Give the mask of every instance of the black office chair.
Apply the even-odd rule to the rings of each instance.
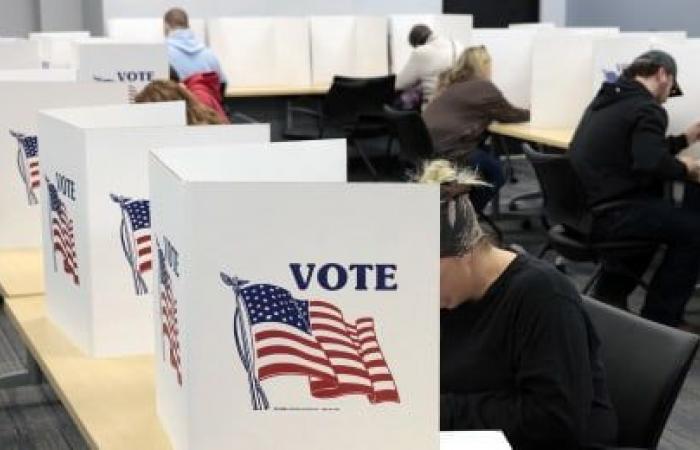
[[[394,95],[395,75],[378,77],[358,78],[335,76],[328,92],[321,103],[319,110],[293,106],[288,107],[288,121],[284,135],[285,139],[298,140],[333,138],[346,138],[348,142],[356,151],[373,177],[377,178],[377,172],[364,148],[359,144],[358,140],[388,136],[386,124],[382,117],[384,105],[391,102]],[[295,126],[295,113],[313,118],[313,124],[307,127]],[[388,139],[386,151],[389,155],[392,142]]]
[[[601,352],[611,399],[618,416],[618,446],[648,449],[656,449],[672,409],[697,351],[700,340],[698,336],[652,322],[590,298],[584,298],[584,305],[601,340]]]
[[[552,154],[537,152],[527,144],[523,144],[523,151],[534,169],[541,188],[543,199],[543,212],[550,227],[548,231],[548,241],[538,256],[543,257],[548,251],[553,250],[566,259],[579,262],[591,262],[597,265],[595,272],[585,285],[583,292],[587,294],[601,273],[600,259],[616,260],[628,256],[647,253],[657,248],[658,243],[640,240],[594,240],[591,235],[593,219],[592,211],[587,204],[585,192],[565,153]],[[623,264],[617,264],[621,273],[636,280],[638,284],[646,288],[647,284],[631,271],[626,269]],[[597,211],[602,212],[609,208],[616,208],[629,203],[622,200],[605,205],[596,206]]]

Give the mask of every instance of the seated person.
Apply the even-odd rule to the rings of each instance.
[[[402,91],[411,88],[417,87],[421,95],[422,106],[427,105],[432,99],[437,87],[438,76],[455,62],[457,57],[457,47],[454,41],[435,35],[429,27],[420,23],[413,27],[408,36],[409,44],[414,48],[403,68],[396,75],[396,89]]]
[[[222,117],[215,111],[199,102],[185,87],[178,83],[170,80],[155,80],[148,84],[135,98],[135,103],[169,102],[167,101],[185,101],[186,107],[187,121],[188,125],[226,124],[229,123],[228,119]]]
[[[576,289],[566,277],[546,262],[494,247],[483,233],[472,206],[465,193],[475,181],[470,175],[458,172],[446,161],[435,161],[425,168],[420,182],[441,184],[440,227],[440,306],[441,310],[440,425],[441,431],[501,429],[515,450],[559,450],[602,448],[616,443],[617,420],[608,395],[600,353],[600,343]]]
[[[172,8],[166,12],[163,19],[164,23],[164,30],[167,40],[169,63],[177,75],[178,80],[185,80],[193,75],[208,72],[214,72],[218,75],[219,81],[222,85],[222,93],[226,82],[226,78],[214,53],[195,37],[194,33],[189,28],[189,21],[187,13],[182,8]]]
[[[207,72],[194,74],[181,82],[178,77],[171,65],[170,70],[170,80],[180,82],[204,105],[214,110],[223,120],[228,121],[228,117],[223,107],[223,99],[218,75],[214,72]]]
[[[469,47],[462,53],[454,67],[440,75],[437,95],[424,111],[423,117],[432,138],[436,154],[457,164],[472,168],[491,187],[480,187],[473,190],[470,195],[474,207],[480,212],[505,182],[502,166],[499,159],[486,150],[483,144],[488,126],[495,121],[508,123],[529,121],[529,110],[514,107],[506,100],[501,92],[491,81],[491,59],[485,46]]]

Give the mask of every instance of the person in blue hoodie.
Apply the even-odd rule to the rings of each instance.
[[[167,38],[169,62],[177,75],[178,79],[183,81],[194,75],[209,72],[216,72],[222,85],[226,85],[226,77],[222,70],[218,59],[211,50],[195,37],[194,33],[189,28],[189,19],[186,11],[180,8],[172,8],[166,12],[163,18],[164,24],[164,31]]]

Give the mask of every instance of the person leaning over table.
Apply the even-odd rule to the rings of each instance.
[[[135,103],[148,103],[178,101],[184,101],[186,106],[187,125],[208,125],[229,124],[228,119],[221,115],[211,108],[203,104],[184,86],[176,82],[169,80],[156,80],[151,82],[140,92],[135,96]]]
[[[436,154],[460,165],[467,165],[476,171],[490,186],[475,188],[470,195],[476,211],[481,211],[506,181],[503,172],[500,160],[485,148],[484,143],[488,126],[495,121],[507,123],[524,122],[529,120],[530,115],[528,110],[515,107],[508,102],[502,93],[491,80],[491,58],[485,46],[469,47],[462,53],[454,67],[441,74],[437,95],[424,111],[423,117],[433,141]]]
[[[697,332],[693,327],[683,322],[685,306],[694,292],[700,270],[700,198],[697,194],[700,178],[700,163],[690,156],[678,156],[679,152],[700,139],[700,122],[693,124],[683,135],[667,137],[668,115],[662,105],[670,97],[682,94],[678,86],[676,61],[667,53],[656,50],[639,55],[624,71],[618,81],[604,83],[584,114],[576,130],[568,153],[573,167],[584,187],[588,202],[594,213],[593,236],[600,239],[625,239],[646,240],[666,245],[663,260],[656,270],[648,289],[641,315],[656,322]],[[644,274],[656,252],[652,250],[644,254],[637,254],[614,261],[603,259],[603,269],[591,295],[626,310],[628,296],[636,286],[637,281],[620,273],[619,263],[639,277]],[[676,207],[664,197],[664,183],[669,181],[687,181],[683,208]],[[601,211],[601,205],[615,203],[619,205]]]
[[[601,360],[599,340],[575,288],[567,278],[545,262],[493,246],[480,228],[476,214],[465,192],[477,183],[471,174],[459,172],[447,161],[434,161],[425,168],[419,183],[440,183],[440,306],[441,310],[440,353],[440,427],[442,431],[493,429],[501,429],[515,450],[559,450],[604,448],[616,444],[617,420],[609,398]]]

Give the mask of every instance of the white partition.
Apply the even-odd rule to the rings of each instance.
[[[91,34],[87,31],[77,31],[73,32],[51,32],[29,33],[29,40],[38,42],[39,47],[39,51],[42,67],[46,69],[74,69],[77,65],[75,50],[73,44],[77,41],[88,39]]]
[[[687,31],[655,31],[653,32],[623,32],[619,34],[623,37],[649,38],[656,41],[685,41],[687,38]]]
[[[0,70],[0,81],[76,81],[77,77],[76,70],[72,69],[20,69],[18,70]]]
[[[164,29],[162,17],[142,17],[140,18],[114,18],[108,19],[106,35],[110,38],[118,40],[134,42],[159,42],[164,40]],[[205,20],[200,18],[190,18],[190,28],[198,39],[205,44],[206,41],[206,31]]]
[[[155,237],[159,247],[159,315],[156,319],[156,375],[158,412],[175,450],[200,448],[212,450],[236,448],[302,450],[394,448],[409,450],[438,450],[438,275],[439,199],[437,187],[413,184],[345,184],[344,148],[327,148],[333,141],[304,143],[285,143],[286,148],[261,152],[256,148],[226,154],[221,148],[154,151],[150,163]],[[405,245],[420,239],[421,246]],[[235,169],[223,172],[221,165]]]
[[[386,75],[388,71],[388,23],[386,17],[354,16],[315,16],[310,18],[311,38],[312,83],[316,85],[326,85],[330,83],[334,75],[354,76],[361,77]]]
[[[0,70],[31,69],[41,69],[41,60],[39,54],[39,47],[37,42],[24,39],[7,38],[5,39],[0,39]]]
[[[165,43],[128,43],[107,39],[92,39],[75,43],[76,47],[78,68],[77,77],[79,81],[114,82],[127,84],[129,88],[131,97],[151,81],[157,79],[169,79],[169,70],[167,50]]]
[[[468,450],[472,449],[485,450],[512,450],[510,445],[502,432],[493,430],[483,431],[472,430],[468,431],[453,431],[440,433],[440,450]]]
[[[308,18],[277,17],[229,17],[209,20],[208,29],[210,46],[220,60],[230,87],[280,86],[289,87],[307,87],[311,85],[310,36]]]
[[[512,29],[539,30],[548,30],[555,29],[556,25],[554,23],[546,22],[539,22],[535,23],[511,23],[508,28]]]
[[[148,187],[148,151],[158,146],[224,144],[268,141],[270,133],[268,124],[187,127],[184,102],[163,103],[115,106],[44,111],[40,117],[40,138],[45,144],[46,189],[42,208],[44,220],[44,262],[47,307],[50,318],[87,354],[97,357],[110,357],[153,352],[153,273],[154,245],[151,239]],[[57,216],[58,224],[51,222]]]
[[[0,104],[0,249],[25,248],[39,248],[41,244],[41,215],[39,202],[42,197],[42,175],[43,143],[37,140],[37,118],[39,109],[69,107],[127,102],[126,87],[117,85],[100,85],[93,83],[0,81],[0,96],[3,100]]]
[[[510,102],[522,108],[529,108],[531,103],[532,67],[533,44],[537,31],[531,28],[495,29],[486,29],[474,28],[472,35],[472,45],[485,45],[492,59],[492,81],[499,87]]]
[[[451,39],[457,43],[459,51],[470,44],[473,19],[471,15],[394,15],[390,16],[390,42],[391,70],[398,73],[405,64],[412,50],[408,40],[408,36],[413,26],[417,24],[424,24],[430,27],[435,34]]]

